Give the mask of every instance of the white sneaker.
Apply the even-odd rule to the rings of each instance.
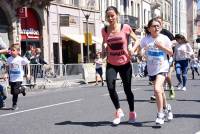
[[[157,114],[157,117],[155,122],[157,123],[155,124],[160,124],[160,125],[164,124],[164,117],[165,117],[164,113],[161,112]]]
[[[167,104],[166,109],[164,111],[165,115],[165,119],[169,121],[171,121],[173,119],[173,115],[171,105],[169,104]]]
[[[124,116],[124,114],[122,110],[120,109],[116,111],[115,115],[115,119],[113,121],[113,125],[117,125],[120,124],[122,116],[123,118]]]
[[[170,121],[173,120],[173,114],[170,110],[170,112],[168,112],[168,117],[166,118]]]
[[[180,90],[182,89],[182,85],[180,85],[182,84],[178,85],[177,89]]]
[[[187,90],[186,87],[183,87],[182,90],[185,91]]]

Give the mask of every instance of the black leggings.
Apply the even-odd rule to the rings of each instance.
[[[116,66],[112,65],[108,63],[107,62],[106,73],[106,80],[108,89],[110,96],[111,99],[116,109],[119,109],[120,107],[118,95],[116,91],[116,87],[115,87],[117,75],[118,71],[119,73],[123,83],[124,91],[126,95],[129,106],[130,111],[134,111],[134,96],[131,90],[131,85],[132,71],[132,67],[130,63],[124,64],[126,65]]]

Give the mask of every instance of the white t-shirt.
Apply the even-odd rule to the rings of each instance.
[[[23,65],[25,65],[29,63],[29,60],[27,58],[23,58],[19,56],[15,57],[10,56],[7,60],[9,67],[9,78],[10,82],[18,82],[23,81],[24,72],[23,69]]]
[[[141,42],[140,46],[145,49],[145,53],[147,57],[147,67],[148,75],[151,76],[157,75],[159,73],[164,72],[168,72],[169,68],[169,63],[168,61],[166,52],[157,48],[156,47],[154,41],[155,43],[155,39],[149,35],[145,37],[141,40]],[[159,41],[163,42],[166,47],[171,47],[172,45],[172,44],[169,38],[166,36],[160,33],[156,39],[157,40],[161,40]]]
[[[103,63],[103,62],[102,58],[97,58],[99,59],[95,59],[96,69],[101,68]]]
[[[190,59],[190,57],[193,53],[193,51],[191,45],[188,43],[184,43],[186,44],[178,44],[175,46],[175,50],[174,54],[175,52],[174,57],[175,61],[178,61]]]

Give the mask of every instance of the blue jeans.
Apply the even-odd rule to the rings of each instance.
[[[181,82],[184,88],[186,86],[187,78],[188,64],[189,63],[188,58],[187,60],[183,60],[177,61],[175,63],[176,76],[180,84]],[[182,79],[181,77],[182,75]]]
[[[5,99],[7,98],[7,95],[5,89],[1,84],[0,86],[0,107],[2,107]]]

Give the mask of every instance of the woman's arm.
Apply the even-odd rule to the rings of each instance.
[[[131,31],[130,36],[135,42],[132,48],[129,49],[129,50],[131,53],[131,55],[138,54],[139,53],[141,49],[140,48],[140,41],[136,35],[133,31]]]
[[[104,43],[103,41],[102,46],[102,59],[105,59],[107,56],[107,43]]]

